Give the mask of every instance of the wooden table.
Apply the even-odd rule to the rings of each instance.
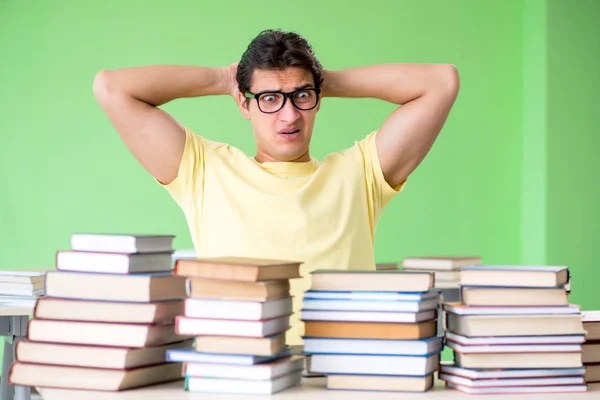
[[[8,372],[14,360],[15,345],[18,340],[23,339],[26,335],[29,317],[33,312],[33,307],[16,306],[5,304],[0,304],[0,335],[4,336],[4,349],[2,367],[1,385],[0,400],[30,400],[31,396],[29,387],[12,386],[8,382]]]
[[[454,390],[445,388],[442,381],[436,381],[434,389],[424,393],[380,392],[346,391],[325,390],[325,378],[305,378],[301,385],[275,394],[273,397],[280,399],[309,400],[323,399],[332,400],[363,400],[367,398],[371,400],[426,400],[435,399],[454,400],[473,399],[482,396],[465,394]],[[171,383],[151,386],[145,388],[135,389],[119,392],[104,392],[55,389],[37,389],[44,400],[187,400],[215,399],[220,400],[257,400],[266,396],[249,395],[203,394],[183,391],[183,380]],[[589,391],[584,393],[505,395],[484,395],[485,399],[525,398],[527,400],[557,400],[600,399],[600,387],[591,387]]]

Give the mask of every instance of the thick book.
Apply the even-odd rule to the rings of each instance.
[[[177,316],[183,314],[183,300],[173,300],[143,303],[65,299],[46,297],[38,300],[33,313],[35,318],[42,319],[74,321],[110,322],[149,324],[155,324],[163,322],[174,321]]]
[[[285,337],[285,333],[281,333],[270,336],[262,337],[217,336],[204,335],[195,337],[194,349],[199,352],[212,353],[217,353],[265,356],[272,356],[282,351],[286,345]]]
[[[301,262],[291,261],[237,257],[219,257],[217,258],[181,259],[176,260],[175,267],[175,274],[187,277],[247,282],[251,282],[300,278],[300,268]]]
[[[254,364],[250,365],[241,365],[221,364],[209,362],[206,363],[202,362],[184,363],[183,371],[183,375],[187,377],[214,378],[230,379],[253,380],[261,381],[272,380],[285,375],[296,372],[301,372],[304,368],[304,358],[300,356],[291,356]]]
[[[71,249],[76,251],[97,252],[128,253],[145,253],[172,252],[174,246],[172,246],[175,235],[121,234],[78,233],[74,233],[71,237],[70,241]]]
[[[59,271],[51,271],[46,274],[46,296],[51,297],[85,300],[119,301],[130,302],[147,302],[184,299],[186,296],[185,277],[174,276],[169,273],[143,274],[113,274]]]
[[[568,267],[564,266],[532,266],[510,265],[484,265],[482,266],[473,266],[460,268],[460,285],[465,286],[520,287],[562,287],[569,282],[570,277]]]
[[[380,271],[364,270],[329,270],[321,269],[312,272],[312,281],[311,290],[322,291],[365,291],[396,292],[424,292],[433,289],[434,285],[434,274],[430,272],[415,272],[384,270]]]
[[[305,327],[305,336],[313,337],[334,338],[363,339],[421,339],[431,337],[436,335],[437,325],[437,320],[415,323],[393,323],[371,322],[349,322],[327,321],[307,321],[304,323]]]
[[[546,368],[577,368],[582,367],[582,352],[566,352],[546,353],[542,352],[516,353],[461,353],[454,350],[454,358],[457,364],[465,368],[480,369],[490,369],[494,368],[498,369],[509,368],[521,369],[522,368],[535,368],[539,369]]]
[[[17,362],[11,366],[8,379],[12,385],[35,387],[72,389],[85,389],[103,391],[118,391],[146,386],[153,384],[162,383],[181,379],[182,364],[167,363],[125,370],[121,369],[88,368],[35,364]]]
[[[290,288],[290,284],[288,280],[275,280],[259,282],[246,282],[197,278],[187,278],[188,284],[187,291],[189,298],[212,298],[230,300],[264,301],[276,299],[289,296]]]
[[[268,395],[274,394],[290,388],[300,384],[302,379],[302,372],[298,371],[269,380],[230,379],[218,378],[192,377],[185,377],[185,390],[190,392],[219,393],[237,394],[241,395],[245,394]]]
[[[523,288],[487,287],[463,286],[461,289],[461,298],[464,304],[472,306],[563,306],[568,304],[568,294],[566,288]]]
[[[311,356],[311,372],[328,374],[385,375],[424,376],[432,373],[436,371],[439,363],[439,354],[435,354],[426,356],[406,356],[384,355],[349,355],[327,354],[315,354]]]
[[[166,353],[168,349],[189,348],[192,344],[192,340],[177,342],[164,345],[138,348],[128,348],[91,345],[78,345],[55,343],[36,342],[28,340],[21,340],[17,342],[15,353],[15,360],[24,363],[59,365],[92,368],[123,369],[129,369],[158,364],[167,362]]]
[[[387,376],[365,375],[332,374],[327,376],[327,381],[326,385],[327,389],[336,390],[352,390],[382,392],[424,392],[433,389],[434,373],[423,376]]]
[[[285,297],[280,299],[270,300],[264,302],[233,300],[205,299],[195,299],[189,298],[185,300],[184,311],[184,316],[192,318],[223,319],[246,320],[252,320],[256,321],[270,319],[284,316],[292,314],[293,310],[292,297]]]
[[[172,270],[172,257],[171,253],[145,253],[129,254],[111,253],[91,252],[65,250],[56,252],[56,268],[60,271],[73,271],[124,274],[160,272],[166,272]]]
[[[77,344],[136,348],[162,345],[186,340],[188,337],[176,334],[174,324],[155,325],[93,322],[64,321],[32,319],[28,325],[27,339],[33,341],[54,343]]]
[[[182,316],[178,316],[175,322],[177,334],[188,336],[210,335],[231,336],[254,337],[264,337],[269,336],[286,331],[290,328],[289,316],[278,317],[272,319],[256,321],[238,320],[213,319],[193,318]]]
[[[376,355],[418,355],[423,356],[438,353],[443,349],[443,337],[434,337],[418,340],[397,340],[375,339],[343,339],[335,338],[303,337],[304,343],[303,352],[307,354],[353,354]]]

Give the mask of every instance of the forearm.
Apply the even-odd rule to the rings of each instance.
[[[323,97],[376,98],[396,104],[404,104],[430,93],[449,93],[457,90],[458,82],[458,75],[455,68],[451,65],[445,64],[382,64],[378,65],[351,68],[343,70],[325,71],[323,87]]]
[[[178,98],[225,94],[229,93],[227,70],[223,68],[214,68],[194,66],[154,65],[113,70],[102,70],[96,77],[94,81],[94,91],[100,90],[110,93],[122,93],[154,106],[159,106]]]

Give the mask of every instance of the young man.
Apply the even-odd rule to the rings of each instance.
[[[302,278],[292,281],[295,311],[288,337],[288,344],[299,344],[303,332],[298,313],[304,291],[310,287],[310,272],[316,269],[374,269],[374,238],[377,221],[384,207],[404,186],[407,178],[427,154],[441,129],[457,96],[459,85],[458,71],[451,65],[396,64],[368,66],[336,71],[323,70],[307,41],[296,33],[267,29],[252,41],[239,62],[225,68],[209,68],[197,66],[149,66],[99,72],[94,81],[95,96],[127,147],[141,164],[173,197],[185,214],[197,254],[201,257],[239,256],[303,261]],[[378,129],[347,149],[330,155],[320,162],[310,157],[310,145],[315,119],[324,97],[372,97],[400,105]],[[256,156],[249,157],[236,148],[218,141],[218,134],[201,130],[198,135],[158,107],[176,98],[231,94],[245,118],[250,121],[256,144]],[[337,132],[318,132],[317,134],[341,134]]]

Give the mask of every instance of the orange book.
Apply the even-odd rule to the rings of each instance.
[[[435,336],[437,327],[437,319],[419,323],[398,323],[342,322],[318,321],[305,321],[305,337],[338,338],[369,339],[420,339]]]

